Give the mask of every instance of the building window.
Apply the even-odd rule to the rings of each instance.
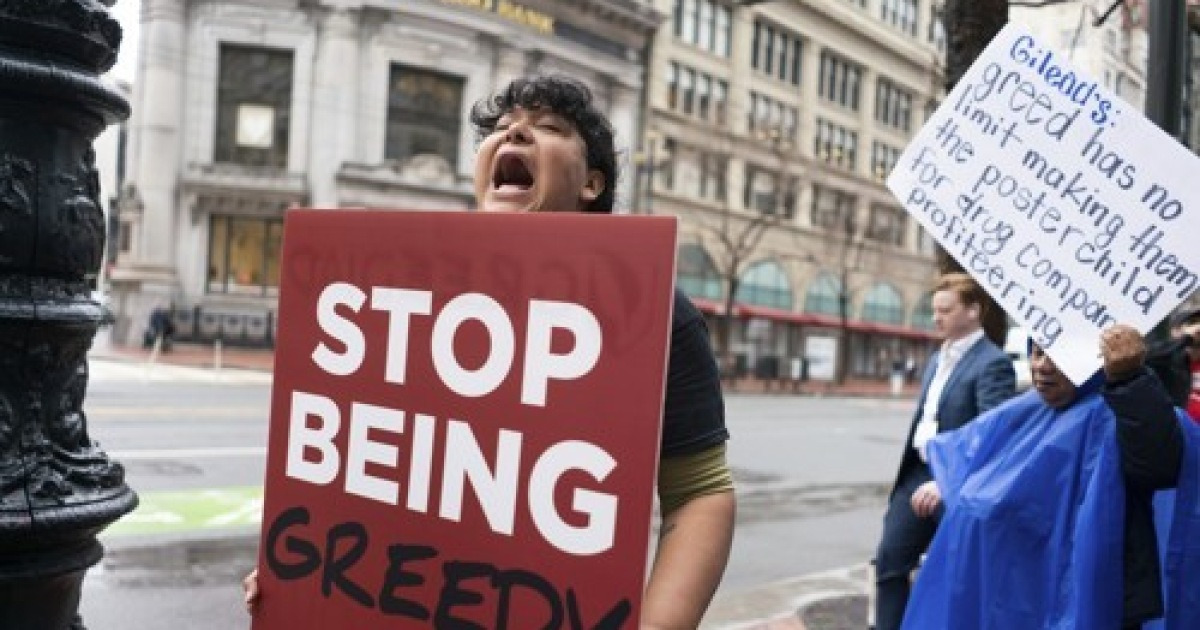
[[[937,244],[934,238],[922,227],[918,225],[917,246],[917,252],[921,254],[931,255],[936,254]]]
[[[796,179],[791,177],[783,179],[778,171],[764,168],[758,165],[747,162],[745,168],[743,203],[745,208],[766,215],[782,214],[785,218],[790,218],[794,215]]]
[[[840,316],[840,308],[842,293],[841,283],[832,273],[822,272],[810,286],[806,294],[804,312]]]
[[[772,261],[761,261],[750,266],[741,278],[736,295],[737,302],[787,310],[792,310],[793,298],[789,279],[780,266]]]
[[[714,200],[720,202],[726,201],[727,195],[727,181],[728,157],[723,155],[711,153],[702,153],[699,194],[702,198]]]
[[[667,190],[673,190],[675,185],[675,175],[677,144],[674,138],[666,137],[663,140],[663,151],[666,157],[662,159],[659,167],[652,170],[656,180],[659,183]]]
[[[748,122],[749,131],[761,137],[794,141],[797,133],[798,111],[797,107],[786,105],[759,93],[751,91],[751,104]]]
[[[679,39],[686,43],[693,44],[697,41],[698,19],[698,5],[700,0],[676,0],[683,7],[678,12],[681,17],[680,21],[676,28]]]
[[[899,87],[885,78],[880,78],[877,84],[876,99],[875,120],[891,127],[907,132],[911,129],[911,117],[913,98],[912,92]]]
[[[667,74],[667,83],[668,87],[667,100],[667,104],[668,108],[673,110],[678,109],[680,100],[679,96],[680,84],[680,65],[676,62],[671,61],[668,65]]]
[[[859,95],[862,70],[859,66],[827,51],[822,51],[820,59],[819,86],[819,94],[822,99],[848,108],[857,112],[859,105]]]
[[[709,255],[701,245],[692,243],[685,243],[680,246],[677,276],[677,282],[679,289],[689,296],[717,300],[723,297],[723,284],[722,277]]]
[[[119,222],[118,235],[118,252],[122,254],[129,254],[132,250],[132,235],[134,223],[128,220],[123,220]]]
[[[718,79],[714,79],[713,84],[713,101],[714,105],[713,110],[714,114],[712,120],[719,125],[725,125],[727,121],[728,103],[728,83],[724,80]]]
[[[814,139],[814,155],[817,159],[833,165],[850,170],[854,170],[856,163],[857,141],[857,133],[827,120],[818,117]]]
[[[881,0],[880,6],[881,18],[884,22],[896,27],[907,34],[916,36],[917,30],[918,0]]]
[[[931,15],[929,23],[927,36],[928,42],[934,46],[940,53],[946,50],[947,37],[942,14],[943,10],[940,2],[932,2],[930,8]],[[1063,48],[1069,48],[1069,46],[1063,46]]]
[[[690,68],[684,68],[681,74],[681,91],[682,95],[681,110],[686,114],[693,114],[695,107],[695,91],[696,71]]]
[[[870,239],[891,245],[899,246],[903,245],[906,226],[906,216],[900,208],[879,204],[872,204],[870,211],[870,216],[866,236]]]
[[[714,39],[714,52],[720,56],[728,58],[730,54],[731,28],[732,19],[731,8],[723,6],[718,6],[716,10],[716,27]]]
[[[385,160],[405,160],[418,155],[437,155],[445,160],[456,171],[462,118],[462,98],[464,82],[462,78],[393,63],[389,78],[387,128],[385,144]]]
[[[932,297],[932,291],[922,296],[915,305],[912,313],[911,322],[911,326],[923,330],[934,330],[935,326],[933,320]]]
[[[280,277],[280,260],[283,226],[282,219],[270,219],[213,215],[210,219],[207,289],[209,293],[233,294],[257,296],[277,296]]]
[[[871,171],[872,177],[878,181],[883,182],[894,168],[902,151],[898,148],[890,146],[884,143],[876,141],[872,147],[872,156]]]
[[[670,109],[723,125],[726,119],[728,92],[728,83],[723,80],[671,61],[667,73],[668,94],[667,104]]]
[[[803,40],[799,35],[783,28],[769,23],[761,19],[755,20],[752,44],[752,67],[761,73],[776,79],[799,86],[801,81],[801,74],[803,47]]]
[[[895,288],[889,284],[881,283],[872,287],[865,296],[862,309],[862,319],[866,321],[886,324],[903,325],[905,318],[905,310],[901,296]]]
[[[701,0],[699,7],[698,20],[699,18],[699,35],[696,43],[701,49],[713,51],[715,20],[715,14],[713,2]]]
[[[811,221],[813,226],[828,229],[836,229],[843,230],[852,223],[855,200],[853,195],[831,187],[814,185]]]
[[[286,171],[292,94],[293,51],[222,44],[219,51],[216,135],[214,161]]]
[[[674,11],[674,34],[678,40],[723,57],[729,57],[729,44],[731,36],[732,15],[731,8],[716,0],[675,0]]]

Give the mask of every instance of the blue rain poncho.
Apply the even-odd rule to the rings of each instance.
[[[903,629],[910,630],[1120,630],[1123,610],[1123,541],[1125,495],[1113,413],[1091,382],[1071,405],[1058,411],[1046,405],[1035,391],[1025,393],[958,430],[939,435],[927,445],[928,459],[946,510],[908,603]],[[1184,435],[1184,457],[1177,490],[1157,493],[1155,512],[1166,542],[1164,559],[1166,619],[1156,629],[1200,630],[1200,514],[1196,502],[1200,479],[1200,431],[1179,412]]]

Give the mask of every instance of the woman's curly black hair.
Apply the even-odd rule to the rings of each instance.
[[[613,130],[607,118],[594,105],[591,91],[581,81],[560,75],[517,78],[497,93],[474,104],[469,118],[480,139],[493,133],[500,118],[517,107],[528,109],[546,109],[567,119],[573,125],[584,141],[588,169],[600,170],[606,180],[602,193],[585,208],[586,212],[611,213],[613,209],[617,168]]]

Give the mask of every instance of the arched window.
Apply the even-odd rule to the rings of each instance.
[[[751,265],[742,276],[736,296],[737,300],[744,303],[789,310],[792,308],[793,298],[788,278],[779,265],[771,261],[763,261]]]
[[[832,274],[825,272],[819,275],[807,289],[804,312],[840,316],[839,300],[842,290],[840,281]]]
[[[685,243],[680,246],[677,273],[677,280],[678,288],[688,296],[718,300],[722,298],[722,278],[711,258],[701,245],[693,243]]]
[[[934,330],[932,303],[932,291],[923,295],[917,300],[912,313],[911,325],[915,328],[926,330]]]
[[[897,290],[891,285],[884,283],[880,283],[873,286],[864,298],[862,317],[864,321],[899,325],[904,323],[905,317],[905,311],[902,298]]]

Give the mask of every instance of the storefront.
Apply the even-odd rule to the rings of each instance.
[[[848,319],[844,325],[839,318],[821,314],[799,313],[767,307],[735,303],[731,331],[732,368],[726,370],[726,377],[826,381],[836,381],[841,344],[847,343],[848,378],[882,380],[890,376],[894,367],[899,365],[911,379],[922,373],[927,359],[940,343],[939,337],[931,330]],[[705,315],[711,332],[716,331],[725,308],[721,302],[704,298],[693,298],[693,302]]]

